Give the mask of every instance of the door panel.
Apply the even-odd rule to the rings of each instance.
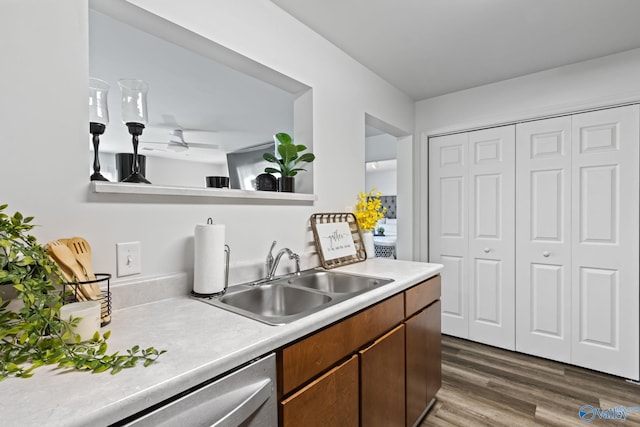
[[[530,224],[531,228],[531,240],[539,242],[546,241],[561,242],[564,235],[563,213],[564,214],[563,204],[565,200],[564,178],[565,171],[561,169],[544,170],[532,171],[530,177],[531,181],[531,198],[530,196],[531,210]]]
[[[580,168],[580,207],[579,211],[580,231],[580,243],[596,243],[617,244],[618,228],[617,220],[619,216],[617,211],[618,207],[618,165],[605,165],[603,166],[592,166]]]
[[[501,265],[500,261],[488,259],[481,259],[475,258],[475,275],[474,292],[476,296],[475,315],[475,321],[494,325],[500,327],[501,323],[501,309],[502,305],[501,301],[502,293]]]
[[[468,226],[468,167],[467,134],[456,134],[429,139],[429,197],[430,261],[443,264],[444,268],[442,275],[442,333],[464,338],[468,338],[468,303],[469,299],[468,258],[469,249]]]
[[[555,339],[560,338],[565,334],[566,323],[563,317],[568,311],[565,307],[567,303],[564,297],[563,291],[568,288],[568,284],[564,282],[565,268],[559,265],[539,264],[531,263],[531,270],[529,304],[528,310],[531,316],[531,333],[548,337]]]
[[[574,115],[572,120],[573,146],[573,159],[572,205],[575,219],[572,228],[572,303],[573,311],[572,334],[572,363],[582,366],[637,380],[640,373],[640,332],[638,259],[639,255],[639,146],[640,107],[634,105]]]
[[[580,275],[580,324],[579,342],[603,346],[615,350],[619,340],[619,326],[617,320],[617,303],[619,290],[618,271],[592,268],[580,268]]]
[[[443,316],[455,317],[465,322],[467,321],[466,309],[467,303],[462,299],[468,297],[463,283],[463,278],[467,276],[464,270],[464,259],[460,257],[442,255],[439,262],[444,265],[444,269],[447,273],[447,279],[442,279],[444,283],[442,287],[442,308]]]
[[[517,194],[516,199],[516,287],[516,349],[522,352],[570,363],[571,347],[571,190],[571,117],[560,117],[519,124],[517,128],[516,171]]]
[[[502,177],[498,174],[482,175],[475,177],[475,201],[474,212],[476,213],[475,218],[474,237],[477,239],[500,239],[502,200],[501,196],[502,192]]]
[[[324,374],[284,400],[280,404],[281,423],[283,427],[295,427],[299,426],[312,427],[324,427],[329,425],[340,426],[351,426],[356,427],[360,425],[359,414],[359,370],[358,355],[353,355],[350,359]]]
[[[470,193],[470,227],[469,256],[472,267],[470,271],[470,281],[473,285],[470,291],[469,338],[488,344],[510,349],[515,348],[515,289],[514,246],[515,208],[515,127],[511,125],[469,133],[469,150],[470,154],[469,179],[473,184]]]
[[[376,341],[370,346],[363,350],[359,351],[360,365],[360,415],[361,425],[375,427],[405,427],[405,325],[400,325]]]

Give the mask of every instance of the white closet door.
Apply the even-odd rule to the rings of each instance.
[[[517,125],[516,159],[516,246],[517,250],[516,265],[516,350],[568,363],[571,355],[571,117],[567,116],[530,122]]]
[[[573,116],[573,157],[572,202],[573,220],[572,235],[573,329],[572,362],[578,365],[638,380],[640,367],[639,348],[639,275],[638,271],[639,251],[639,177],[638,169],[639,155],[639,106],[630,106],[586,113]]]
[[[515,182],[515,127],[514,125],[469,132],[469,234],[470,238],[469,251],[470,300],[469,315],[469,338],[479,342],[509,349],[515,349],[515,210],[514,202]]]
[[[468,204],[468,173],[467,134],[456,134],[429,139],[429,199],[430,261],[443,264],[442,281],[442,333],[468,339]]]

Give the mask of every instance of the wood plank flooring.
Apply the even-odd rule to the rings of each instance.
[[[466,427],[499,426],[519,427],[534,426],[629,426],[640,427],[640,412],[629,412],[626,420],[600,419],[596,416],[590,423],[581,420],[578,413],[582,405],[590,405],[596,408],[635,407],[640,410],[640,385],[632,384],[620,378],[548,360],[521,354],[443,335],[442,371],[443,377],[442,387],[436,396],[437,402],[425,418],[420,427],[437,426],[447,427],[456,426]]]

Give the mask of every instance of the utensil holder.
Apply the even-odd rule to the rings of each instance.
[[[83,295],[81,291],[81,286],[90,286],[97,283],[101,290],[101,296],[96,301],[101,301],[101,327],[108,325],[111,321],[111,312],[112,314],[110,283],[111,274],[105,273],[95,273],[96,279],[94,280],[78,282],[67,283],[63,285],[63,290],[64,300],[66,303],[86,300],[85,296],[79,298],[79,295]]]

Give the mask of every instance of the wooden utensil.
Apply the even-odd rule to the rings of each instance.
[[[81,237],[73,237],[66,242],[67,246],[70,250],[79,264],[83,267],[87,277],[87,279],[92,281],[96,279],[92,266],[91,255],[91,248],[87,240]],[[92,291],[100,300],[102,305],[101,310],[103,323],[110,321],[110,317],[108,313],[107,301],[97,283],[91,283],[84,286],[90,286]]]
[[[50,253],[52,257],[61,267],[66,268],[71,272],[74,277],[75,281],[80,282],[88,280],[83,269],[77,261],[74,255],[68,247],[59,241],[53,241],[48,243]],[[88,300],[97,300],[101,297],[95,294],[91,288],[87,286],[78,285],[78,291],[76,294],[82,293]]]
[[[91,249],[88,242],[84,238],[78,237],[74,237],[67,240],[66,245],[70,249],[76,260],[84,269],[84,271],[88,280],[96,280],[96,278],[92,268],[91,255]]]
[[[58,265],[60,271],[63,277],[67,283],[71,283],[75,282],[74,276],[67,266],[59,263],[58,262],[52,252],[50,243],[45,244],[45,249],[50,256],[53,261]],[[87,301],[87,298],[75,287],[74,295],[78,301]],[[73,287],[73,285],[70,286]]]

